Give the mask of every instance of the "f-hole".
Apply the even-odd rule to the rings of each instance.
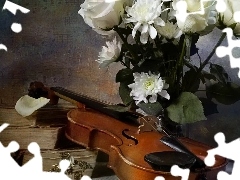
[[[138,144],[138,140],[134,137],[128,134],[127,132],[129,132],[129,129],[124,129],[122,132],[122,134],[124,137],[133,141],[133,144],[129,144],[128,146],[137,145]]]

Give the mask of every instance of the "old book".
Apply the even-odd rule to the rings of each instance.
[[[78,180],[84,175],[92,176],[92,173],[96,163],[97,153],[97,151],[91,151],[83,149],[66,149],[64,150],[41,150],[41,154],[43,159],[43,169],[44,171],[48,171],[59,172],[59,162],[63,159],[71,160],[70,161],[71,163],[66,173],[70,178],[74,180]],[[23,154],[23,160],[22,164],[24,164],[28,162],[32,157],[33,159],[33,155],[27,151],[26,150]]]
[[[76,108],[70,103],[60,103],[56,105],[47,105],[41,108],[36,111],[31,115],[26,117],[23,117],[19,114],[17,112],[14,107],[3,108],[2,106],[0,109],[0,124],[6,123],[10,123],[10,127],[16,127],[37,126],[41,127],[48,126],[58,126],[65,125],[67,121],[67,112],[71,109]]]
[[[54,149],[57,145],[58,139],[64,138],[64,128],[62,127],[42,127],[44,128],[36,127],[8,127],[0,133],[0,142],[5,146],[7,146],[10,142],[14,140],[15,141],[20,145],[20,149],[27,149],[28,145],[32,142],[37,142],[39,145],[41,149]]]

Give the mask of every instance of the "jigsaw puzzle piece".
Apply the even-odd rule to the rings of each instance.
[[[1,176],[4,177],[9,177],[10,180],[11,178],[9,176],[15,175],[12,173],[13,169],[15,174],[16,173],[20,172],[20,167],[16,161],[12,158],[11,153],[16,152],[19,148],[19,144],[15,141],[13,141],[9,143],[7,147],[4,147],[0,141],[0,157],[1,161],[0,166]]]
[[[2,24],[5,24],[1,27],[0,28],[0,38],[1,40],[4,36],[9,35],[8,27],[11,26],[11,30],[15,33],[20,33],[22,30],[22,26],[20,23],[12,22],[14,23],[8,22],[12,19],[16,19],[12,17],[15,16],[18,10],[23,13],[25,14],[30,12],[30,10],[26,8],[12,2],[7,0],[1,1],[0,6],[0,17],[4,19],[5,16],[8,19]],[[4,42],[4,44],[3,45],[0,41],[0,50],[4,50],[7,51],[7,47]],[[9,15],[10,13],[11,15],[11,16]],[[3,11],[6,10],[8,11]]]
[[[1,125],[0,128],[0,133],[10,125],[7,123],[5,123]]]
[[[17,10],[21,11],[21,12],[26,14],[26,13],[30,12],[30,10],[21,6],[11,2],[7,0],[4,5],[3,8],[3,10],[7,9],[9,11],[13,14],[16,15]],[[21,24],[17,23],[13,23],[11,26],[12,31],[16,33],[18,33],[22,31],[22,27]]]
[[[83,180],[92,180],[89,176],[85,175],[80,179]],[[164,180],[164,179],[163,178],[163,180]]]
[[[239,23],[240,23],[240,11],[238,11],[234,13],[234,20]]]
[[[21,169],[23,169],[21,170],[27,173],[31,172],[38,173],[42,172],[43,168],[42,158],[39,145],[35,142],[33,142],[28,145],[28,151],[35,156],[27,162],[27,163],[23,165]]]
[[[240,68],[240,58],[235,58],[233,55],[233,49],[238,47],[239,49],[240,45],[240,40],[234,40],[232,39],[233,35],[233,30],[230,28],[226,28],[221,32],[223,32],[227,33],[228,45],[228,47],[223,46],[219,46],[216,50],[216,55],[221,58],[227,55],[229,56],[230,64],[231,68]],[[240,70],[238,74],[238,75],[240,79]]]
[[[224,149],[220,149],[219,150],[219,146],[221,146],[223,148],[226,146],[225,139],[225,137],[223,133],[220,132],[218,133],[214,136],[215,141],[217,142],[218,146],[217,148],[213,148],[213,149],[207,151],[208,153],[209,154],[205,157],[204,161],[207,166],[213,166],[215,163],[215,155],[223,155],[224,158]]]
[[[0,44],[0,51],[1,49],[7,51],[7,47],[3,44]]]
[[[208,154],[205,159],[204,161],[206,165],[211,166],[215,163],[215,156],[218,155],[234,161],[234,162],[231,175],[227,173],[223,171],[222,171],[218,173],[218,180],[226,180],[224,179],[230,180],[234,180],[239,179],[240,175],[240,170],[239,172],[240,166],[240,162],[239,151],[238,151],[240,148],[240,138],[238,138],[228,143],[225,142],[225,136],[224,134],[220,132],[221,133],[217,133],[214,138],[218,145],[218,147],[208,150]]]
[[[13,23],[11,26],[12,31],[16,33],[20,33],[22,30],[22,25],[18,23]]]
[[[17,10],[20,10],[21,12],[26,14],[26,13],[30,12],[30,10],[14,3],[7,0],[6,1],[3,7],[3,10],[7,9],[8,10],[15,15],[16,15]]]
[[[237,151],[240,147],[240,140],[238,139],[235,140],[228,143],[225,142],[225,136],[223,133],[219,132],[214,137],[214,138],[218,145],[218,147],[208,150],[208,154],[204,160],[205,164],[208,166],[213,166],[215,162],[215,156],[218,155],[224,157],[228,159],[234,160],[239,157],[238,156],[239,153]]]
[[[165,178],[161,176],[157,176],[157,178],[156,176],[154,180],[165,180]]]
[[[176,16],[178,20],[182,21],[180,22],[185,22],[186,19],[188,15],[187,10],[187,3],[184,1],[178,1],[176,4],[177,12]]]
[[[231,178],[229,174],[223,171],[220,171],[217,176],[217,179],[220,180],[230,180]]]
[[[63,173],[64,174],[66,170],[67,170],[70,165],[70,161],[65,159],[63,160],[61,160],[59,164],[60,170],[61,168],[61,173]]]
[[[221,13],[225,11],[226,9],[226,2],[225,4],[224,0],[217,0],[216,9],[219,13]]]
[[[62,170],[59,172],[41,172],[43,173],[39,176],[41,180],[43,179],[47,179],[46,178],[48,179],[65,180],[71,180],[65,173],[68,168],[70,164],[70,161],[68,160],[61,160],[59,164],[59,168]]]
[[[239,167],[240,163],[239,164],[240,160],[239,157],[237,161],[236,159],[233,166],[232,173],[230,174],[226,173],[228,172],[221,171],[218,173],[217,178],[219,180],[238,180],[240,176],[240,170],[239,172],[240,165]]]
[[[190,172],[190,170],[188,169],[183,169],[176,165],[175,165],[171,167],[171,174],[174,176],[178,176],[182,177],[181,180],[188,180]]]

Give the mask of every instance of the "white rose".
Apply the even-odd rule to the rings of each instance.
[[[106,43],[107,47],[105,46],[102,47],[102,51],[99,53],[98,60],[95,60],[100,64],[99,66],[100,68],[105,67],[106,67],[113,62],[115,62],[118,58],[119,57],[121,52],[121,48],[122,46],[120,42],[117,42],[116,37],[115,37],[112,42],[107,41]]]
[[[240,11],[240,1],[238,0],[224,0],[224,1],[226,5],[226,10],[222,13],[218,14],[220,15],[220,19],[224,21],[220,23],[222,23],[227,26],[229,26],[235,23],[237,23],[234,29],[233,30],[234,34],[239,35],[240,35],[240,25],[239,21],[238,24],[234,19],[234,13]]]
[[[207,28],[208,25],[213,24],[216,22],[214,10],[214,5],[213,1],[204,1],[203,3],[204,11],[203,13],[199,12],[201,11],[201,1],[203,0],[184,0],[186,1],[178,0],[174,0],[172,4],[173,5],[173,9],[177,12],[175,14],[177,21],[178,27],[185,33],[193,33],[200,32]],[[184,6],[179,9],[177,9],[177,3],[179,3],[180,1],[183,6],[182,2],[186,3],[185,6],[186,4],[185,8]],[[184,13],[184,7],[186,11]]]
[[[124,11],[123,4],[125,3],[121,0],[112,0],[109,2],[104,1],[106,0],[97,0],[99,1],[93,0],[85,0],[85,2],[80,6],[81,8],[78,12],[83,18],[86,24],[87,24],[100,34],[106,35],[109,34],[109,30],[111,30],[115,25],[119,25],[121,17]]]

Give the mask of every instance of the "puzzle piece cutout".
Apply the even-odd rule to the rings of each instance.
[[[221,58],[228,55],[229,56],[230,64],[231,68],[240,68],[240,58],[235,58],[232,53],[233,49],[237,47],[240,48],[240,40],[234,40],[232,39],[233,35],[233,30],[230,28],[226,28],[222,31],[226,33],[227,33],[228,45],[228,47],[223,46],[219,46],[216,50],[216,55]],[[240,72],[239,70],[238,76],[240,79]]]
[[[226,2],[225,4],[224,0],[217,0],[216,9],[219,13],[221,13],[225,11],[226,9]]]
[[[181,21],[181,22],[185,22],[186,19],[188,15],[198,14],[203,15],[204,15],[205,12],[204,7],[204,2],[211,1],[213,0],[201,0],[200,5],[200,9],[199,11],[191,12],[187,12],[187,2],[184,0],[180,0],[176,2],[176,8],[177,10],[176,15],[177,19]],[[224,0],[216,0],[216,6],[215,6],[217,11],[220,12],[224,12],[226,9],[226,2],[225,4]],[[215,22],[215,20],[212,21]]]
[[[205,13],[204,8],[203,1],[207,1],[206,0],[202,0],[200,4],[200,10],[195,12],[187,12],[187,2],[184,0],[178,0],[176,3],[176,8],[177,10],[176,15],[177,19],[181,21],[181,22],[185,22],[186,19],[188,15],[195,14],[199,14],[203,15]]]
[[[238,23],[240,23],[240,11],[238,11],[234,13],[234,20]]]
[[[176,165],[175,165],[171,167],[171,174],[174,176],[180,176],[181,178],[181,180],[188,180],[190,172],[190,170],[188,169],[183,169]]]
[[[213,166],[213,165],[215,162],[215,155],[218,155],[234,161],[234,162],[231,175],[226,172],[222,171],[219,172],[217,176],[217,179],[220,180],[235,180],[239,179],[240,175],[240,170],[239,172],[240,166],[240,158],[239,154],[240,144],[240,138],[239,138],[228,143],[225,142],[225,135],[222,133],[220,132],[216,134],[214,138],[217,143],[218,143],[218,147],[207,151],[208,153],[204,161],[207,166]]]
[[[170,172],[171,174],[172,175],[176,177],[181,177],[181,180],[188,180],[190,172],[190,170],[188,169],[183,169],[181,168],[177,165],[173,165],[171,168]],[[161,176],[157,176],[154,180],[165,180],[165,178]]]
[[[26,13],[25,14],[30,12],[30,10],[14,3],[10,1],[6,0],[3,6],[2,10],[7,10],[13,14],[16,15],[17,10],[21,11],[22,13]],[[14,22],[11,26],[11,30],[15,33],[20,33],[22,30],[22,25],[18,23]],[[0,43],[0,51],[1,49],[7,51],[7,48],[4,44]]]
[[[158,176],[153,179],[155,180],[165,180],[165,178],[161,176]]]
[[[15,152],[19,149],[19,145],[16,141],[11,141],[7,147],[4,147],[0,141],[0,172],[1,170],[0,179],[3,179],[7,177],[9,178],[7,179],[16,179],[33,180],[31,179],[38,180],[48,179],[55,180],[71,180],[65,173],[65,172],[68,168],[70,164],[69,160],[64,160],[60,161],[59,166],[61,170],[61,172],[44,172],[42,166],[42,158],[39,145],[35,142],[30,143],[28,147],[28,151],[34,155],[34,157],[21,167],[17,163],[11,156],[11,153]],[[0,126],[0,133],[6,128],[10,125],[6,123],[5,123]],[[91,178],[87,176],[83,176],[80,180],[91,180]]]
[[[8,10],[15,15],[16,15],[17,10],[19,10],[23,13],[25,13],[25,14],[30,12],[30,10],[14,3],[10,1],[6,0],[6,1],[3,7],[3,10],[7,9]]]

